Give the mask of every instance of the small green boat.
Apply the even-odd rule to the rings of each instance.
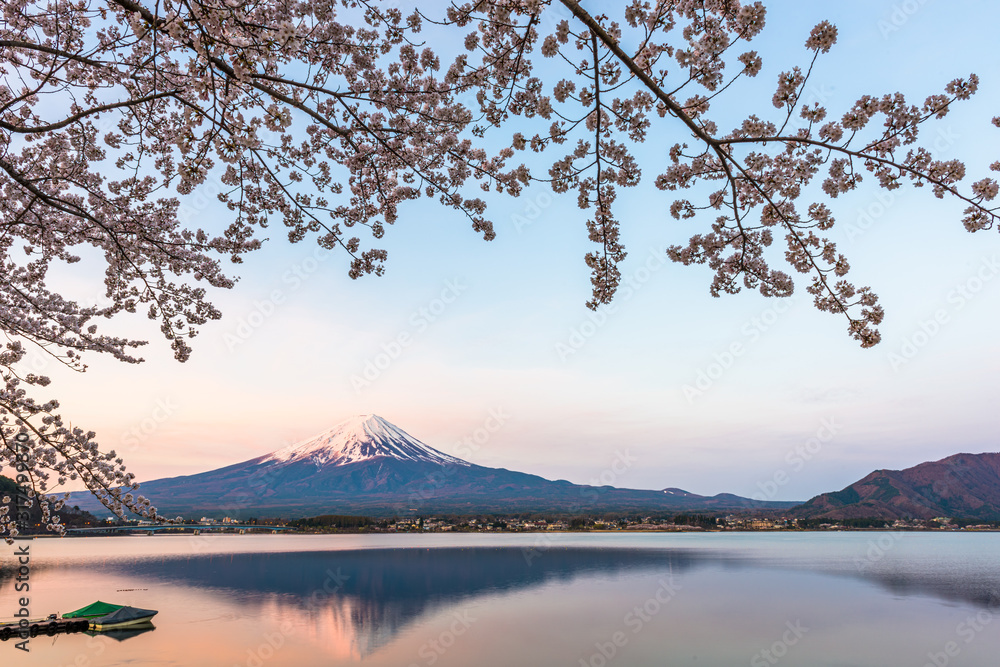
[[[100,632],[145,626],[151,625],[151,620],[159,611],[137,608],[125,605],[116,605],[98,601],[80,609],[61,615],[66,619],[80,618],[89,620],[89,628]]]

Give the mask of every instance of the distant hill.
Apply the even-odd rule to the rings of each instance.
[[[793,509],[791,514],[798,517],[839,519],[876,517],[890,519],[908,518],[927,519],[938,517],[952,517],[995,521],[1000,520],[1000,453],[968,454],[962,453],[933,462],[928,462],[903,470],[878,470],[840,491],[820,495]]]
[[[779,502],[762,503],[730,494],[706,497],[671,488],[662,491],[576,485],[564,480],[554,481],[522,472],[478,466],[431,448],[377,415],[361,415],[307,440],[260,457],[209,472],[142,483],[141,491],[163,515],[191,517],[228,515],[232,517],[269,516],[295,518],[325,514],[361,514],[369,516],[493,513],[625,513],[636,514],[725,511],[792,507],[795,503]],[[101,513],[101,506],[87,494],[74,494],[72,502]]]

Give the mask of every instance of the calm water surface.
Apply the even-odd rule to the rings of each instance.
[[[235,666],[507,667],[790,666],[1000,666],[1000,534],[860,533],[409,535],[357,536],[225,535],[42,539],[29,541],[31,553],[31,612],[40,616],[74,609],[98,599],[160,610],[153,630],[127,637],[68,635],[33,638],[28,655],[15,649],[13,640],[0,645],[0,665],[88,666],[92,665]],[[0,618],[9,618],[17,610],[12,546],[0,559]]]

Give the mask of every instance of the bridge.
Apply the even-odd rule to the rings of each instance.
[[[296,529],[288,526],[274,526],[254,524],[179,524],[121,525],[94,527],[68,528],[65,533],[79,535],[109,533],[144,533],[148,535],[166,531],[177,532],[191,532],[197,536],[202,532],[235,532],[242,535],[248,532],[270,532],[274,534]]]

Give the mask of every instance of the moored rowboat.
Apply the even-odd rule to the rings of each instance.
[[[150,624],[152,619],[158,612],[154,610],[141,609],[129,606],[112,604],[97,601],[80,609],[64,614],[62,618],[77,618],[88,619],[90,630],[103,631],[141,626]]]
[[[90,619],[90,628],[99,631],[105,631],[149,625],[152,619],[158,612],[154,610],[141,609],[129,606],[124,606],[108,615]]]

